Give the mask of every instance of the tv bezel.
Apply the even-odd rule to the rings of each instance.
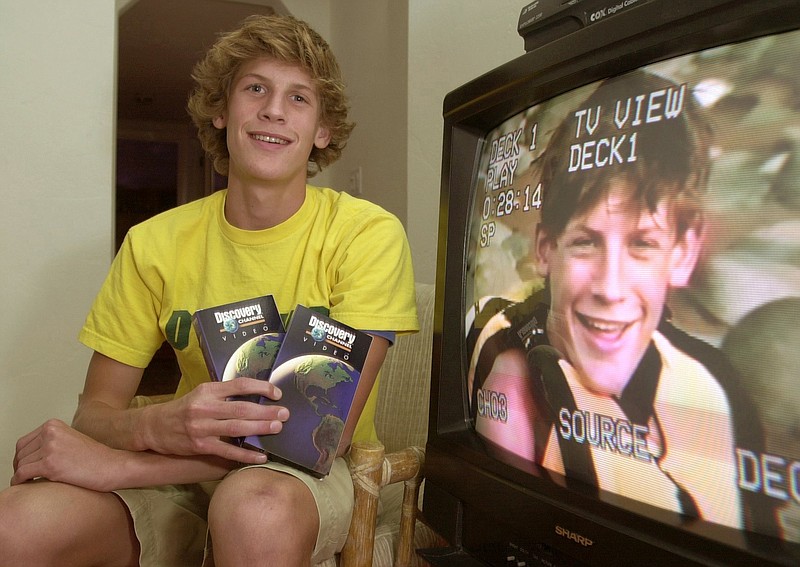
[[[800,28],[800,2],[788,0],[651,0],[526,53],[447,94],[443,106],[444,129],[429,431],[426,451],[424,516],[434,529],[465,554],[486,555],[486,548],[497,545],[527,547],[540,545],[572,561],[595,565],[674,565],[676,560],[703,565],[735,565],[739,564],[790,565],[800,561],[800,545],[781,544],[770,536],[743,532],[704,522],[688,525],[676,514],[629,501],[626,508],[613,504],[613,495],[601,502],[592,491],[564,487],[565,479],[542,469],[531,474],[490,457],[470,426],[465,380],[468,356],[465,343],[464,298],[472,191],[483,138],[503,121],[529,107],[576,88],[656,62],[713,47]]]

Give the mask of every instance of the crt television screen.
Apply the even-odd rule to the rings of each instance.
[[[733,528],[775,534],[800,542],[800,341],[800,40],[800,32],[788,32],[679,57],[585,86],[530,107],[496,126],[483,141],[473,188],[464,316],[470,358],[467,389],[476,432],[498,458],[523,470],[544,467],[566,480],[595,486],[599,497],[617,502],[631,500]]]

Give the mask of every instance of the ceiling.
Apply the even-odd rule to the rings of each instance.
[[[118,116],[121,120],[189,122],[185,107],[187,98],[192,86],[190,75],[193,67],[220,32],[234,29],[247,15],[256,14],[287,13],[280,0],[258,0],[242,1],[220,0],[139,0],[129,6],[119,17]]]

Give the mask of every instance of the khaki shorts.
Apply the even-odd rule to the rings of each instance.
[[[149,488],[120,490],[115,492],[127,506],[133,519],[135,531],[141,547],[140,567],[165,567],[208,566],[213,565],[210,549],[210,540],[207,536],[207,510],[217,482],[185,485],[169,485]],[[315,499],[320,518],[320,529],[311,563],[317,563],[329,558],[342,549],[349,529],[353,505],[353,487],[348,467],[344,458],[337,458],[328,476],[321,480],[275,461],[247,468],[263,467],[281,471],[300,479],[309,487]]]

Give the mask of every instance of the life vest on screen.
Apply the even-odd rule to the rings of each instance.
[[[478,396],[499,354],[513,351],[526,354],[535,419],[527,426],[536,448],[520,452],[516,446],[492,447],[510,453],[508,462],[522,468],[538,465],[564,475],[567,484],[578,482],[598,487],[598,495],[613,493],[693,517],[697,517],[736,528],[757,526],[762,533],[776,532],[774,506],[738,489],[735,447],[747,447],[757,453],[763,449],[763,430],[751,402],[738,385],[736,373],[719,350],[677,329],[664,319],[631,380],[619,398],[596,394],[584,388],[574,368],[548,344],[545,328],[547,309],[539,294],[505,309],[491,337],[485,337],[473,361],[472,410],[480,434],[481,420],[476,411]],[[516,430],[513,442],[525,436]],[[497,441],[485,436],[490,445]]]
[[[544,467],[572,478],[579,472],[568,468],[578,464],[574,453],[589,453],[584,466],[591,467],[596,484],[600,489],[694,517],[698,517],[736,528],[741,528],[740,500],[736,479],[735,440],[730,408],[724,391],[703,365],[673,347],[660,333],[656,333],[639,367],[620,398],[598,395],[584,388],[572,366],[561,358],[557,363],[562,376],[542,374],[555,418],[541,462]],[[561,382],[560,394],[554,394],[553,382]]]

